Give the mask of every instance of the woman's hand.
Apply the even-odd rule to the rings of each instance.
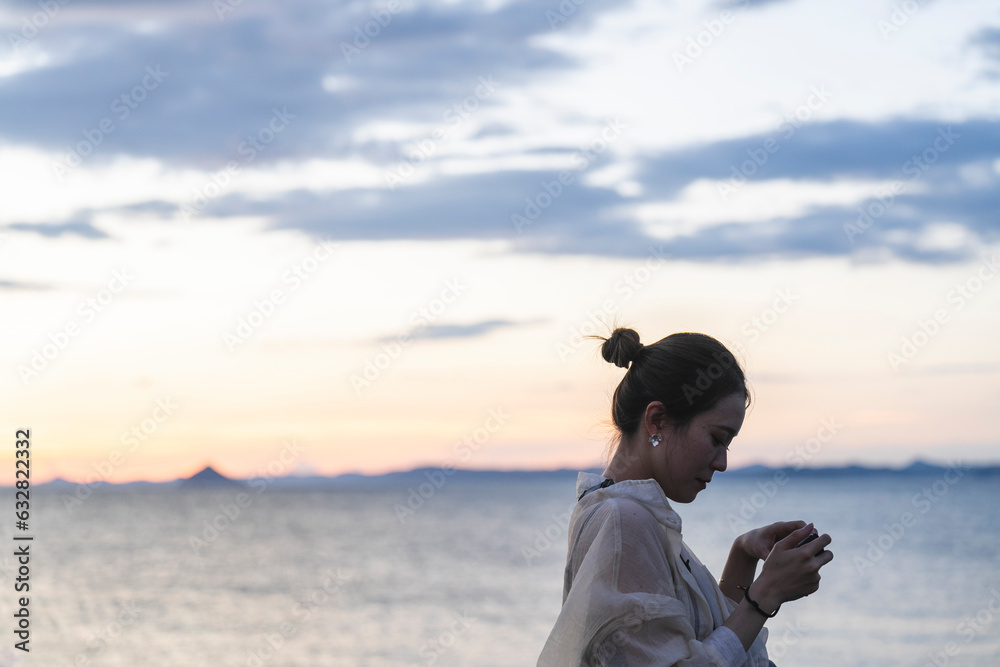
[[[794,531],[802,528],[806,525],[804,521],[791,521],[789,522],[778,522],[752,530],[742,535],[737,538],[740,547],[749,557],[765,561],[776,543]]]
[[[819,569],[833,559],[833,553],[825,549],[833,540],[828,534],[820,535],[817,539],[798,547],[794,546],[814,532],[811,523],[788,533],[770,547],[759,576],[753,585],[753,597],[765,610],[770,611],[785,602],[795,600],[810,594],[818,590],[820,580]],[[756,542],[758,549],[767,544],[766,537],[761,537]],[[774,524],[761,530],[766,530],[780,524]]]
[[[775,543],[793,531],[805,525],[803,521],[780,522],[752,530],[737,537],[733,544],[719,584],[721,591],[729,598],[737,602],[743,598],[743,592],[739,590],[739,586],[748,586],[753,582],[758,562],[767,558]]]

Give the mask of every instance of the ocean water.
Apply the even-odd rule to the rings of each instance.
[[[57,494],[33,493],[31,584],[31,653],[13,650],[13,555],[0,558],[0,612],[7,621],[0,665],[72,665],[355,666],[410,665],[532,666],[560,609],[567,536],[564,523],[574,500],[575,476],[563,474],[474,481],[451,477],[419,505],[412,481],[374,487],[321,491],[250,491],[240,507],[234,491],[145,491],[96,493],[70,512]],[[804,519],[833,536],[834,561],[824,569],[819,592],[785,606],[769,623],[771,657],[777,665],[850,666],[877,665],[1000,665],[1000,486],[995,479],[881,478],[848,480],[719,478],[693,504],[676,506],[684,521],[685,540],[718,576],[733,538],[747,528],[779,520]],[[13,545],[8,525],[0,538]],[[8,491],[1,502],[14,504]]]

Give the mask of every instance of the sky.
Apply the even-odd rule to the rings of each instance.
[[[611,439],[610,396],[625,371],[603,361],[591,335],[630,325],[647,345],[678,330],[712,334],[738,354],[748,372],[754,403],[730,451],[729,464],[904,465],[913,460],[1000,462],[1000,219],[1000,14],[995,3],[777,0],[724,3],[580,0],[388,2],[50,0],[0,6],[0,305],[0,385],[6,434],[30,428],[32,480],[170,480],[210,465],[227,475],[377,473],[423,466],[518,469],[599,466]]]

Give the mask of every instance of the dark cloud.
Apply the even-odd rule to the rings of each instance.
[[[510,87],[577,66],[573,58],[544,49],[535,38],[553,31],[587,28],[601,14],[627,1],[574,3],[515,1],[491,11],[478,4],[404,4],[404,11],[389,15],[366,3],[241,3],[219,19],[211,3],[93,2],[74,0],[34,38],[55,54],[55,64],[0,79],[0,138],[62,151],[89,144],[88,166],[120,153],[154,156],[174,165],[219,169],[229,160],[247,161],[249,141],[258,141],[254,166],[272,161],[361,156],[390,169],[399,163],[406,146],[391,140],[356,140],[354,130],[373,119],[439,123],[449,106],[469,95],[484,77]],[[640,257],[661,246],[673,257],[715,262],[884,252],[922,262],[954,261],[970,251],[966,246],[936,249],[916,241],[931,224],[961,225],[972,239],[990,243],[1000,239],[1000,178],[992,165],[1000,156],[1000,124],[974,119],[948,125],[930,120],[896,118],[880,121],[787,122],[769,132],[669,150],[640,160],[635,178],[643,187],[642,196],[625,198],[612,189],[582,185],[580,173],[553,195],[558,171],[513,171],[437,176],[425,182],[388,187],[320,192],[296,190],[265,201],[226,191],[206,206],[205,216],[264,215],[273,229],[293,229],[338,240],[442,239],[510,240],[515,252]],[[794,217],[751,224],[740,222],[740,197],[732,197],[732,220],[665,242],[652,237],[624,211],[632,204],[672,201],[696,179],[727,180],[735,175],[754,181],[779,178],[827,183],[839,179],[898,181],[905,185],[858,235],[846,230],[885,195],[876,191],[858,207],[817,206]],[[88,238],[107,238],[84,211],[54,225],[12,224],[10,228],[49,236],[75,234]],[[1000,46],[1000,29],[986,27],[971,40],[992,55]],[[153,201],[118,209],[172,216],[177,204]],[[500,123],[480,128],[478,137],[502,136],[512,131]],[[524,154],[571,156],[565,147],[536,148]],[[608,153],[588,168],[592,171],[611,162]],[[35,3],[20,1],[14,7],[34,12]],[[761,0],[746,7],[770,5],[783,0]]]
[[[777,149],[748,177],[749,181],[779,178],[825,182],[846,178],[900,183],[900,189],[888,199],[888,191],[876,189],[858,207],[818,206],[796,217],[750,224],[739,221],[739,188],[731,199],[733,221],[665,242],[650,236],[621,210],[624,205],[675,199],[684,187],[701,178],[723,180],[762,150],[771,133],[671,151],[642,163],[637,177],[647,193],[639,198],[624,198],[611,189],[583,186],[581,172],[553,198],[557,171],[511,171],[441,177],[419,185],[325,193],[295,192],[265,203],[235,195],[213,202],[206,212],[211,215],[267,215],[275,228],[297,228],[314,235],[346,240],[433,239],[506,239],[519,252],[639,257],[662,245],[676,258],[735,261],[775,257],[846,255],[880,248],[911,260],[929,262],[952,261],[964,257],[970,248],[932,249],[915,242],[925,227],[942,223],[957,224],[982,241],[1000,241],[1000,179],[991,163],[1000,156],[1000,127],[977,120],[947,125],[925,121],[897,120],[876,124],[840,121],[804,126],[779,141]],[[511,219],[520,215],[520,233]],[[600,160],[589,169],[598,169],[606,162]]]
[[[774,131],[671,151],[646,163],[641,180],[648,187],[669,194],[700,178],[725,179],[746,175],[750,181],[779,178],[802,179],[866,178],[882,179],[893,178],[909,179],[912,173],[905,172],[913,159],[922,157],[926,150],[933,161],[930,172],[944,171],[965,163],[1000,157],[1000,124],[976,119],[959,123],[943,123],[923,120],[892,119],[876,123],[866,123],[847,120],[799,124],[785,123]],[[946,148],[943,152],[935,150],[935,142]]]
[[[88,3],[75,1],[62,12],[103,17],[107,20],[53,20],[33,39],[60,56],[56,64],[0,79],[0,137],[58,150],[71,150],[82,142],[94,144],[85,161],[94,164],[118,153],[156,157],[175,163],[213,167],[239,157],[242,143],[264,135],[276,108],[295,118],[257,154],[258,161],[348,155],[361,150],[350,137],[355,127],[372,119],[439,120],[449,105],[473,93],[482,76],[511,87],[548,71],[575,67],[574,60],[537,46],[532,38],[553,30],[545,12],[558,8],[559,2],[514,1],[492,12],[471,4],[433,5],[406,3],[398,14],[383,12],[381,26],[368,3],[329,4],[316,2],[242,3],[220,21],[209,3],[168,7],[158,3]],[[572,5],[576,8],[559,29],[588,25],[597,14],[619,5],[622,1]],[[322,85],[328,75],[355,82],[329,93]],[[161,22],[158,31],[137,30],[138,18]]]
[[[871,123],[840,121],[802,125],[798,130],[789,125],[779,131],[678,150],[648,161],[639,177],[647,192],[656,192],[660,198],[670,200],[686,186],[700,178],[728,181],[736,189],[730,197],[734,218],[738,217],[740,178],[751,182],[778,178],[827,182],[839,179],[868,179],[898,183],[901,189],[894,194],[879,188],[856,207],[819,207],[793,219],[780,219],[750,225],[743,223],[719,226],[669,243],[674,254],[701,259],[776,256],[839,255],[880,247],[915,261],[947,261],[965,257],[969,249],[931,250],[893,240],[901,230],[917,236],[928,225],[943,223],[958,224],[983,241],[1000,241],[1000,177],[991,164],[1000,157],[1000,124],[977,120],[951,124],[902,119]],[[846,225],[855,225],[863,234],[849,234]]]
[[[314,236],[342,240],[442,240],[463,239],[512,241],[515,252],[550,254],[566,253],[605,256],[648,256],[649,246],[661,243],[644,235],[635,221],[611,212],[628,201],[611,189],[583,186],[580,172],[574,172],[574,179],[554,198],[548,193],[559,186],[556,171],[505,171],[443,177],[419,185],[398,187],[394,192],[387,188],[319,193],[299,191],[263,203],[237,194],[214,201],[204,210],[207,216],[263,215],[270,218],[273,229],[297,229]],[[528,225],[515,226],[514,215]]]
[[[520,253],[644,257],[655,251],[679,259],[734,262],[776,258],[889,254],[915,261],[935,263],[966,259],[976,243],[937,248],[927,245],[922,235],[931,225],[948,224],[962,227],[975,242],[1000,241],[1000,177],[992,165],[1000,156],[1000,132],[997,125],[976,120],[946,126],[928,121],[898,120],[875,124],[840,121],[803,126],[777,144],[778,148],[746,178],[750,181],[779,178],[825,182],[846,178],[900,183],[901,189],[889,197],[889,191],[876,189],[857,206],[816,206],[798,216],[753,223],[740,222],[739,187],[732,198],[733,220],[666,241],[651,236],[625,212],[626,205],[673,200],[688,184],[703,178],[720,180],[730,176],[775,136],[769,133],[670,151],[641,163],[636,178],[644,185],[645,195],[627,199],[611,189],[582,185],[583,172],[573,171],[573,182],[558,187],[558,171],[508,171],[435,177],[424,183],[396,187],[315,192],[300,189],[263,202],[235,192],[210,201],[203,215],[214,217],[255,215],[269,218],[271,229],[298,229],[312,236],[343,240],[507,240]],[[40,233],[75,233],[97,237],[103,233],[89,225],[86,213],[63,225],[12,225]],[[162,202],[146,202],[129,208],[169,215],[177,206]],[[604,154],[589,169],[599,169],[612,159]]]

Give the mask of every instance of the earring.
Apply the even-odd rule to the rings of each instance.
[[[653,447],[655,447],[659,445],[661,441],[662,437],[658,432],[650,436],[649,440]]]

